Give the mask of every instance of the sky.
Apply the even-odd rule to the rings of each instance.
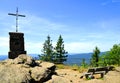
[[[43,44],[47,38],[48,34],[51,38],[53,46],[55,46],[59,36],[61,34],[64,41],[65,49],[69,53],[84,53],[93,52],[93,49],[97,46],[102,52],[110,50],[114,44],[119,44],[120,42],[120,0],[0,0],[0,55],[7,54],[8,54],[9,50],[9,32],[15,32],[16,30],[15,19],[17,19],[13,16],[8,15],[8,13],[16,13],[16,7],[20,8],[19,9],[19,14],[26,15],[26,17],[19,17],[19,21],[18,31],[24,33],[25,49],[26,50],[28,54],[36,53],[37,54],[41,54],[41,51],[43,47]]]

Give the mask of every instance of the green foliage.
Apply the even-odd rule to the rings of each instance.
[[[94,51],[93,49],[93,54],[91,60],[91,65],[95,67],[98,67],[98,64],[100,51],[98,48],[99,47],[95,47]]]
[[[120,44],[117,45],[116,43],[110,51],[110,58],[113,59],[112,62],[114,64],[119,64],[120,62]]]
[[[67,53],[64,48],[64,43],[63,45],[64,42],[62,36],[60,35],[55,48],[53,48],[52,44],[52,40],[50,40],[50,36],[48,34],[47,39],[44,43],[43,45],[42,54],[41,55],[37,55],[39,56],[41,60],[52,62],[56,63],[60,63],[60,64],[67,60]]]
[[[64,42],[62,36],[60,35],[56,45],[54,49],[54,59],[53,59],[55,63],[60,63],[60,64],[67,60],[67,53],[64,48]]]
[[[81,67],[86,68],[88,67],[88,65],[83,57],[81,64]]]
[[[48,39],[44,42],[42,52],[44,54],[41,54],[41,60],[48,61],[52,62],[53,52],[52,40],[50,40],[50,36],[48,34],[47,38]]]
[[[100,59],[102,59],[100,60],[102,62],[104,63],[104,65],[116,65],[117,64],[117,65],[120,65],[120,44],[115,44],[115,45],[113,45],[113,47],[110,49],[110,51],[106,52],[107,53],[101,56]],[[102,60],[102,61],[101,60]]]
[[[111,60],[109,56],[110,55],[108,50],[106,53],[100,56],[99,60],[98,64],[99,62],[99,66],[106,66],[111,64],[110,60]]]

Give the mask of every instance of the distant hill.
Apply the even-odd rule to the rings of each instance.
[[[81,62],[83,58],[85,59],[88,64],[90,61],[90,59],[93,53],[70,53],[72,54],[68,54],[67,61],[63,63],[71,65],[73,64],[77,64],[80,65]],[[8,55],[0,55],[0,60],[4,60],[8,58]],[[39,59],[38,55],[40,54],[27,54],[33,57],[35,59]],[[107,52],[101,52],[100,56],[101,55],[105,53]]]
[[[0,61],[7,59],[9,57],[6,55],[0,55]]]
[[[89,62],[90,64],[90,59],[93,53],[79,53],[75,54],[76,53],[72,54],[69,54],[68,57],[67,61],[63,63],[70,65],[71,65],[75,64],[80,65],[80,64],[84,58],[88,64]],[[105,53],[107,52],[101,52],[100,56],[104,54]]]

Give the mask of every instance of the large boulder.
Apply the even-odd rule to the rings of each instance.
[[[0,68],[0,83],[30,83],[31,79],[32,79],[30,75],[29,70],[24,69],[26,68],[21,68],[21,66],[17,65],[1,65]]]
[[[50,79],[53,74],[54,71],[55,73],[55,65],[52,63],[44,62],[40,61],[36,61],[31,57],[27,55],[23,54],[21,56],[20,54],[17,58],[13,59],[8,59],[0,62],[0,83],[42,83]]]
[[[31,76],[36,82],[40,82],[41,83],[49,79],[49,76],[51,71],[45,68],[37,67],[33,67],[35,68],[31,68]]]
[[[44,62],[40,63],[40,66],[48,69],[54,72],[56,68],[55,64],[47,62]]]

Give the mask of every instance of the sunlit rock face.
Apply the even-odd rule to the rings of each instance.
[[[53,74],[55,73],[55,69],[56,67],[53,63],[38,61],[36,61],[31,57],[27,55],[23,54],[19,55],[17,58],[13,59],[8,59],[0,62],[0,83],[39,83],[37,82],[42,83],[50,79]]]

